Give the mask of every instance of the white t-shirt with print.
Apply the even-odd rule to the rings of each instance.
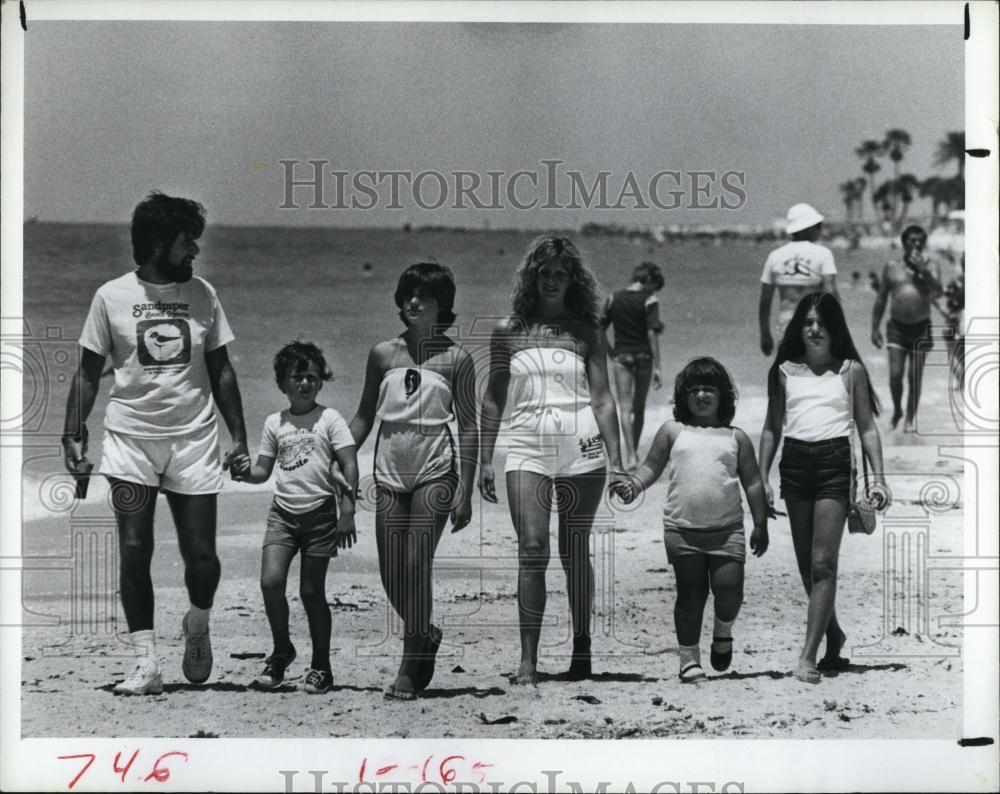
[[[837,273],[832,252],[826,247],[807,240],[789,241],[773,251],[767,257],[760,282],[781,286],[810,287],[820,288],[823,276],[831,276]]]
[[[134,271],[103,284],[95,294],[79,340],[80,345],[112,360],[115,378],[105,416],[105,428],[126,435],[145,438],[187,435],[210,427],[216,420],[205,354],[231,342],[234,337],[214,288],[198,276],[185,283],[154,284],[141,280]]]
[[[275,500],[280,507],[292,513],[304,513],[319,507],[336,492],[331,470],[335,459],[335,451],[355,444],[347,423],[336,410],[318,404],[309,414],[294,415],[287,409],[269,416],[264,423],[259,455],[276,459],[276,477]]]

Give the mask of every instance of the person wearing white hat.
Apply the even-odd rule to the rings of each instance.
[[[839,299],[836,287],[836,269],[832,252],[825,246],[818,244],[823,216],[809,204],[799,203],[790,208],[787,215],[786,230],[791,240],[770,253],[766,260],[762,276],[759,309],[760,346],[764,355],[770,356],[774,349],[770,317],[774,291],[777,287],[779,297],[778,338],[782,336],[785,327],[800,299],[806,294],[820,290],[829,292]]]

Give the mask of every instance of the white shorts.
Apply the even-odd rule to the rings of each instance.
[[[221,491],[223,482],[217,425],[213,422],[210,427],[192,434],[159,438],[145,438],[130,436],[106,429],[103,441],[103,451],[99,472],[106,476],[154,487],[171,492],[189,495],[215,494]]]
[[[540,413],[515,419],[501,431],[501,441],[508,450],[504,472],[527,471],[552,477],[576,475],[603,469],[606,465],[604,446],[592,409],[589,405],[576,412],[550,408]]]

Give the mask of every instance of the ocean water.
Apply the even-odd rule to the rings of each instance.
[[[367,353],[371,345],[403,330],[392,298],[398,276],[406,265],[432,257],[453,269],[457,280],[456,322],[479,367],[486,367],[488,332],[495,318],[508,312],[514,272],[534,234],[514,231],[431,231],[207,227],[195,271],[216,286],[237,339],[229,348],[240,384],[252,448],[267,414],[284,406],[284,399],[272,380],[271,358],[284,342],[297,338],[312,340],[323,348],[335,374],[321,398],[349,418],[354,413],[362,386]],[[650,398],[651,421],[666,415],[673,377],[689,358],[699,355],[714,355],[730,369],[741,393],[739,420],[759,417],[768,363],[759,350],[756,319],[759,275],[770,245],[743,241],[664,243],[574,234],[605,293],[627,284],[632,270],[642,260],[654,261],[663,268],[667,284],[659,296],[665,330],[660,340],[666,386]],[[31,334],[53,350],[60,346],[72,354],[93,293],[100,284],[133,268],[127,225],[25,225],[24,314]],[[885,352],[873,350],[867,338],[873,294],[867,287],[868,270],[880,269],[885,252],[837,252],[842,297],[858,347],[877,369]],[[45,374],[46,409],[32,420],[47,434],[59,432],[68,384],[61,371]],[[37,379],[25,377],[25,410],[39,400]],[[106,399],[106,385],[89,424],[96,430]],[[850,273],[860,271],[864,287],[850,289]],[[367,261],[372,265],[369,276],[362,269]],[[754,436],[760,428],[746,427]]]

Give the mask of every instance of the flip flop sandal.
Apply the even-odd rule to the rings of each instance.
[[[679,678],[682,683],[691,683],[705,678],[705,674],[700,664],[696,662],[691,662],[679,671]]]
[[[713,669],[720,672],[728,669],[731,665],[733,653],[732,650],[732,638],[723,638],[713,637],[713,645],[710,651],[710,661]],[[714,651],[714,643],[720,643],[723,642],[730,642],[730,649],[724,653]]]
[[[409,692],[395,689],[393,685],[389,684],[383,692],[384,699],[388,700],[411,701],[416,700],[417,696],[416,692]]]

